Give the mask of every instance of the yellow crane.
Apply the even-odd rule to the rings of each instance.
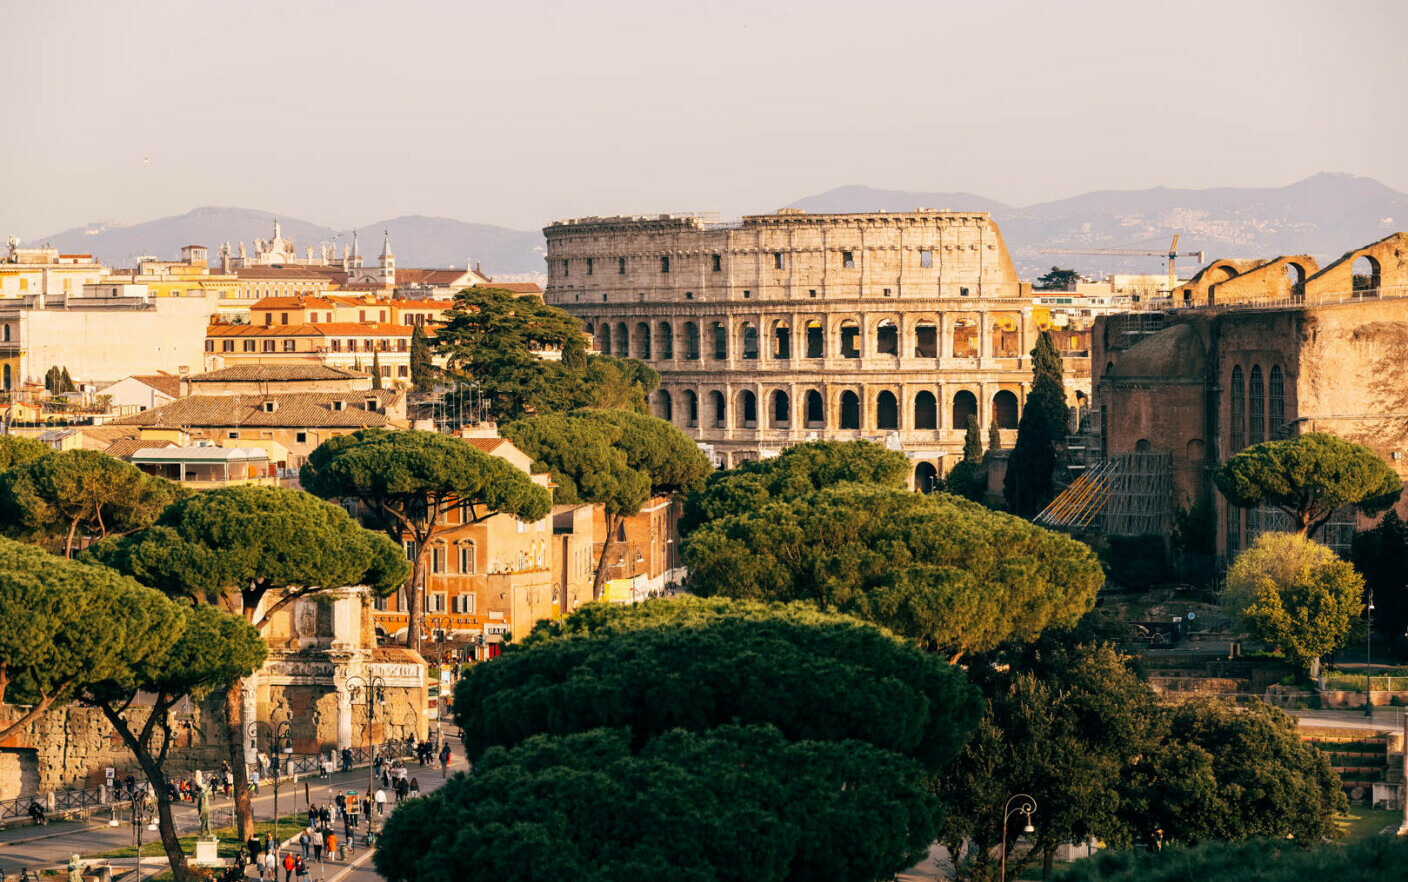
[[[1041,254],[1117,255],[1132,256],[1152,256],[1167,257],[1168,263],[1169,292],[1177,286],[1176,259],[1181,256],[1188,257],[1195,257],[1200,265],[1204,259],[1204,251],[1177,251],[1179,235],[1175,234],[1167,251],[1128,249],[1042,249]]]

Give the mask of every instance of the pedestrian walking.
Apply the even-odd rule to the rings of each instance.
[[[377,815],[384,815],[384,809],[386,802],[386,794],[384,789],[379,789],[375,792],[374,799],[376,806]]]
[[[339,842],[334,832],[330,830],[326,833],[325,844],[329,861],[334,862],[338,860],[338,846]]]
[[[269,882],[277,882],[277,864],[275,856],[272,852],[265,851],[260,858],[260,864],[264,873],[267,875]]]
[[[266,832],[265,849],[266,853],[274,854],[277,850],[277,843],[272,832]]]
[[[311,833],[309,829],[305,829],[300,835],[299,840],[303,858],[306,859],[310,856],[311,840]]]
[[[451,758],[451,749],[448,743],[444,743],[439,756],[442,769],[442,778],[447,778],[448,772],[448,768]]]
[[[309,882],[310,878],[310,870],[306,862],[302,857],[296,860],[296,875],[299,882]]]
[[[256,795],[259,793],[260,773],[257,769],[250,772],[249,781],[249,787],[252,794]]]
[[[412,776],[409,786],[409,795],[412,797],[418,796],[420,792],[420,788],[416,778]]]
[[[259,880],[266,880],[266,865],[264,859],[264,855],[261,853],[257,853],[253,859]]]
[[[324,846],[322,834],[315,832],[312,842],[314,856],[314,860],[321,864],[323,860],[323,854]]]
[[[292,853],[285,854],[282,862],[285,872],[285,882],[293,882],[293,876],[296,865],[296,861]]]

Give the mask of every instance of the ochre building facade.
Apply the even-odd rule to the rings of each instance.
[[[806,440],[873,439],[905,451],[914,464],[916,489],[958,460],[969,414],[984,428],[995,421],[1011,444],[1031,375],[1029,354],[1039,331],[1028,286],[1020,283],[997,226],[985,213],[920,210],[912,213],[816,215],[785,209],[777,214],[745,217],[739,224],[711,224],[696,216],[586,218],[557,222],[546,228],[548,281],[544,299],[577,315],[601,352],[641,359],[663,374],[661,387],[652,397],[653,410],[713,449],[719,465],[728,467]],[[1088,352],[1072,352],[1068,388],[1089,391]]]

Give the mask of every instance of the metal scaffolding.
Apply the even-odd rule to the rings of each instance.
[[[1166,535],[1170,529],[1172,457],[1170,453],[1125,453],[1109,458],[1081,471],[1070,484],[1034,519],[1037,524],[1075,531],[1091,528],[1101,529],[1107,535]]]

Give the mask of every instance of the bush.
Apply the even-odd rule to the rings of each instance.
[[[1168,582],[1170,573],[1167,549],[1163,536],[1155,534],[1137,536],[1110,536],[1110,549],[1111,579],[1117,583],[1132,588],[1145,589]]]

